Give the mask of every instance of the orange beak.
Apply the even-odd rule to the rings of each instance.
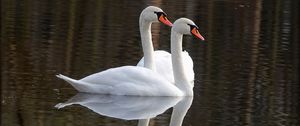
[[[166,16],[162,15],[159,17],[159,21],[166,25],[168,25],[168,26],[172,27],[173,24],[168,20]]]
[[[204,41],[205,40],[203,36],[201,35],[196,27],[194,27],[191,32],[193,35],[200,39]]]

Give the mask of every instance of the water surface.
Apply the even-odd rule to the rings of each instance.
[[[180,0],[124,1],[119,0],[77,1],[63,1],[59,0],[53,1],[22,1],[2,0],[1,5],[1,121],[2,126],[40,125],[50,126],[79,125],[91,126],[97,125],[101,126],[114,125],[132,126],[138,124],[137,120],[124,120],[100,115],[85,107],[78,105],[69,106],[59,110],[54,107],[57,103],[65,102],[78,92],[65,82],[56,78],[55,74],[62,73],[76,79],[110,68],[126,65],[135,65],[142,56],[138,25],[138,16],[142,9],[149,5],[159,6],[167,13],[171,22],[181,17],[186,17],[195,21],[206,40],[204,43],[190,36],[184,38],[183,48],[188,51],[194,61],[195,79],[194,95],[193,102],[183,121],[183,126],[206,126],[245,125],[260,126],[264,125],[279,126],[299,126],[299,36],[299,0],[281,0],[277,1],[269,0],[239,0],[235,1],[225,0]],[[170,31],[169,27],[157,23],[152,26],[153,41],[155,49],[160,49],[169,51]],[[160,126],[170,124],[172,108],[150,120],[150,125]]]

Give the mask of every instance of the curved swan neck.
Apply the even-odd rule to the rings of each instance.
[[[142,14],[139,19],[139,25],[141,38],[143,51],[144,55],[144,67],[148,68],[152,70],[155,70],[154,57],[154,51],[152,41],[151,30],[151,26],[152,22],[151,22],[144,20]]]
[[[174,78],[175,80],[175,84],[180,90],[184,92],[186,96],[193,96],[193,87],[189,82],[184,71],[186,71],[183,69],[185,69],[183,64],[182,51],[182,42],[183,34],[177,32],[173,30],[173,28],[172,27],[171,34],[171,49],[172,63]]]

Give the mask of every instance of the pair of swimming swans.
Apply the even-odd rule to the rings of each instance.
[[[90,75],[79,80],[76,80],[60,74],[56,77],[63,79],[69,83],[80,92],[94,93],[118,95],[156,96],[193,96],[193,83],[189,82],[194,80],[193,63],[187,52],[182,52],[182,41],[183,35],[193,35],[200,39],[204,40],[204,39],[199,32],[197,27],[194,22],[186,18],[181,18],[175,21],[173,25],[166,17],[166,15],[159,7],[149,6],[143,10],[140,16],[139,22],[144,56],[138,64],[138,66],[124,66],[110,69]],[[151,23],[159,21],[172,27],[171,30],[171,54],[164,51],[153,51],[153,48],[151,38]]]

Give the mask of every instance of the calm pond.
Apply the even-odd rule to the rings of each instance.
[[[181,125],[186,126],[242,126],[246,125],[255,126],[300,126],[299,102],[299,0],[293,0],[162,0],[79,0],[29,1],[1,0],[1,126],[125,126],[147,125],[149,120],[149,126]],[[169,20],[173,22],[180,17],[186,17],[192,19],[199,27],[202,34],[206,40],[201,41],[191,36],[185,36],[183,40],[183,49],[188,51],[194,62],[195,79],[194,97],[188,98],[151,98],[83,94],[79,93],[68,83],[55,77],[55,75],[61,73],[76,79],[111,68],[127,65],[135,65],[143,55],[140,40],[138,21],[140,12],[149,5],[157,6],[163,9],[168,15]],[[153,41],[155,49],[170,51],[170,27],[155,22],[152,26]]]

